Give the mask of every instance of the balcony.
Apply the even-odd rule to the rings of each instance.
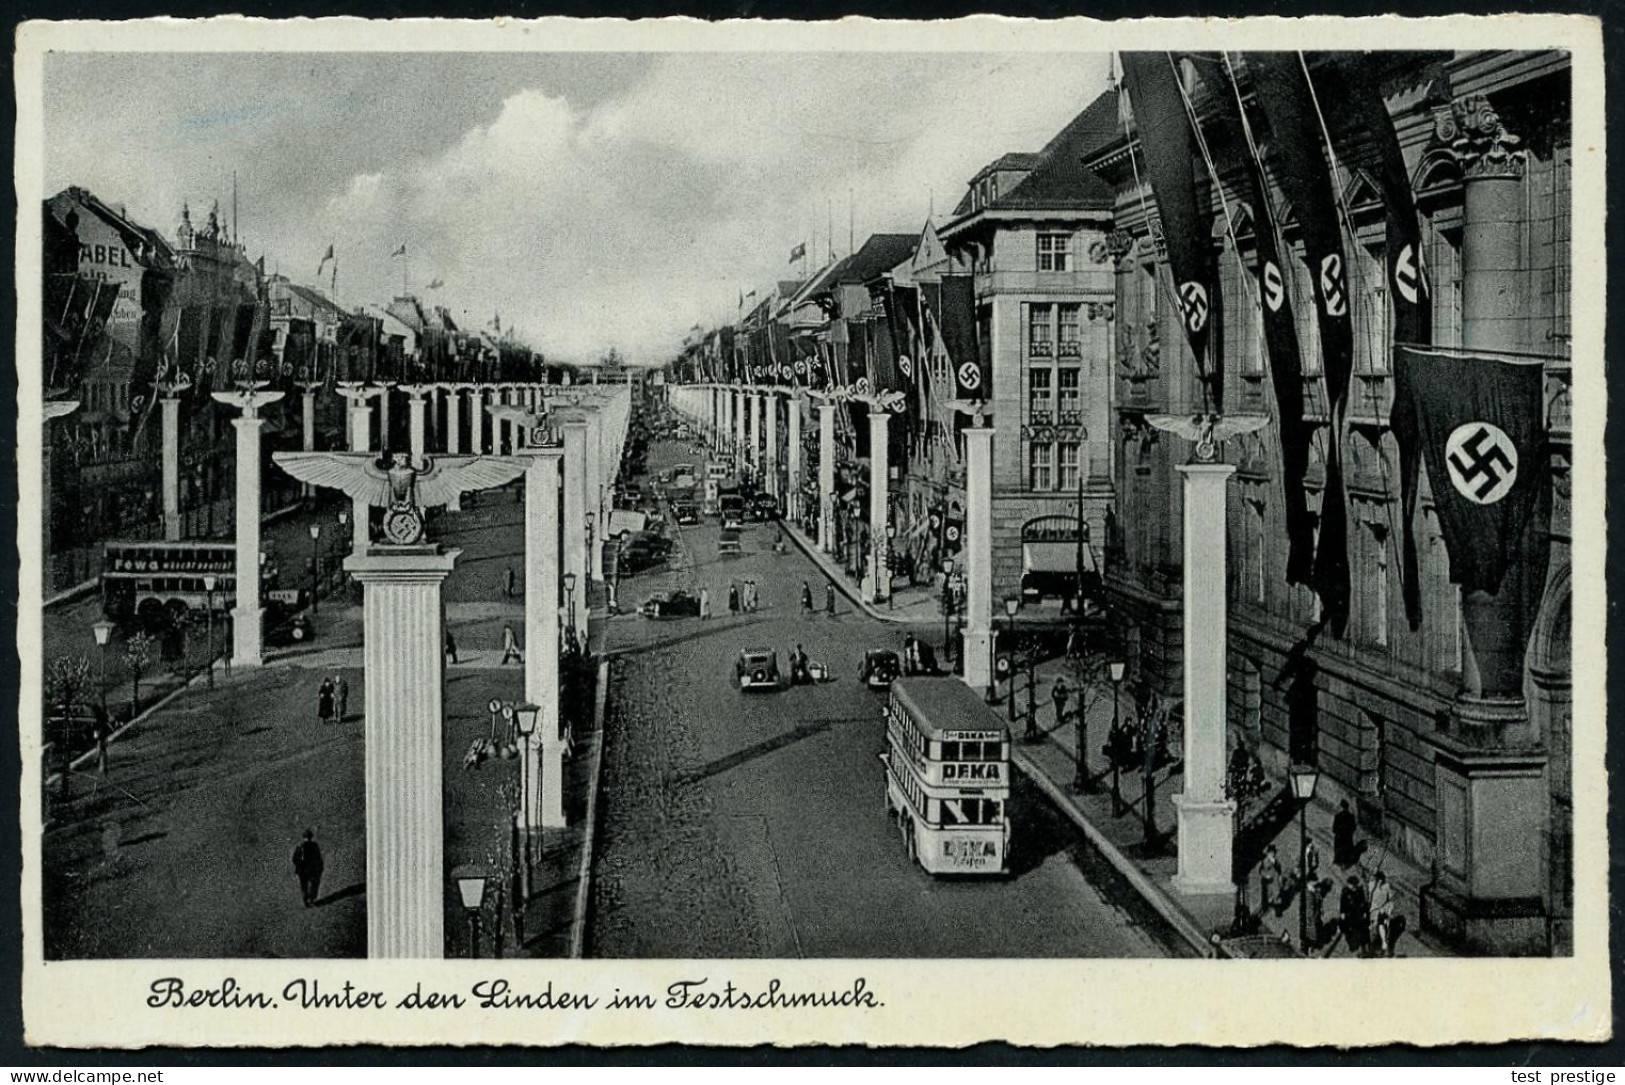
[[[1064,358],[1081,358],[1081,342],[1075,339],[1069,340],[1063,339],[1059,344],[1059,357]]]
[[[1035,358],[1049,358],[1054,356],[1054,344],[1047,341],[1031,341],[1028,345],[1028,356]]]

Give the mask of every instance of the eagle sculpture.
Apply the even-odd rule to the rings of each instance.
[[[340,490],[356,501],[385,509],[384,534],[393,545],[410,545],[421,541],[423,533],[423,509],[446,505],[463,492],[482,490],[502,485],[524,474],[527,464],[522,459],[476,455],[452,455],[423,458],[414,466],[408,453],[394,453],[386,466],[378,454],[367,452],[275,452],[273,460],[293,477],[312,485]]]
[[[1268,416],[1259,414],[1222,415],[1214,413],[1187,415],[1154,414],[1146,416],[1147,424],[1158,430],[1175,433],[1194,442],[1193,459],[1197,462],[1212,462],[1217,461],[1219,446],[1225,441],[1233,437],[1257,431],[1269,423]]]

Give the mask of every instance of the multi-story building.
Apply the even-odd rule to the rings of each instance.
[[[1037,153],[1004,154],[976,173],[951,218],[937,229],[947,261],[974,274],[979,347],[991,372],[995,438],[993,473],[993,589],[997,599],[1017,594],[1044,576],[1078,572],[1078,521],[1086,524],[1085,562],[1092,562],[1114,499],[1114,430],[1110,403],[1114,362],[1115,281],[1106,248],[1117,202],[1113,187],[1083,161],[1117,135],[1116,93],[1106,93],[1092,103]],[[1045,596],[1042,608],[1060,608],[1065,600]]]
[[[1425,476],[1414,524],[1419,552],[1421,623],[1412,629],[1401,604],[1399,460],[1391,416],[1390,318],[1385,300],[1383,203],[1360,146],[1330,116],[1348,257],[1356,351],[1342,446],[1347,494],[1351,602],[1346,634],[1305,636],[1320,614],[1311,590],[1285,582],[1287,544],[1278,427],[1233,444],[1228,516],[1229,706],[1232,742],[1252,747],[1279,772],[1291,761],[1312,761],[1321,770],[1319,799],[1349,802],[1377,844],[1436,872],[1422,906],[1424,923],[1466,945],[1489,951],[1566,952],[1572,914],[1569,665],[1568,401],[1570,161],[1568,60],[1562,53],[1395,54],[1382,62],[1387,104],[1411,171],[1432,291],[1435,344],[1485,346],[1467,297],[1498,295],[1497,349],[1546,357],[1548,441],[1554,493],[1549,576],[1529,592],[1526,611],[1533,627],[1523,673],[1529,719],[1475,739],[1456,715],[1474,676],[1461,605]],[[1180,686],[1181,479],[1174,469],[1188,451],[1182,442],[1147,425],[1148,414],[1195,412],[1203,399],[1150,218],[1155,206],[1134,127],[1125,123],[1083,157],[1082,164],[1110,186],[1112,232],[1102,237],[1106,276],[1117,310],[1116,467],[1117,510],[1108,538],[1107,589],[1124,632],[1132,679],[1177,697]],[[1222,272],[1213,348],[1226,372],[1226,410],[1277,415],[1261,338],[1253,230],[1238,155],[1216,123],[1204,131],[1222,188],[1199,159],[1194,166],[1216,224],[1211,245]],[[1330,424],[1303,244],[1290,208],[1272,191],[1293,271],[1286,285],[1296,306],[1307,415],[1316,428],[1306,485],[1311,511],[1321,510]],[[1182,74],[1200,123],[1209,116],[1207,94],[1235,92],[1187,61]],[[1492,776],[1541,799],[1499,804],[1474,797]],[[1517,267],[1485,258],[1484,240],[1502,230],[1516,235]]]

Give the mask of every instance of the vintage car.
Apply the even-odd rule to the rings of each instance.
[[[639,606],[639,613],[648,618],[696,617],[700,612],[700,603],[698,597],[684,590],[678,589],[670,592],[658,593],[649,597]]]
[[[748,515],[750,519],[758,522],[771,521],[778,518],[779,512],[777,499],[770,494],[757,493],[748,501]]]
[[[297,614],[285,621],[272,626],[269,633],[270,644],[283,646],[307,642],[313,638],[314,628],[308,617],[303,614]]]
[[[889,649],[871,649],[866,651],[857,678],[871,689],[887,689],[893,680],[901,675],[901,662],[898,653]]]
[[[639,532],[632,535],[622,544],[619,554],[619,570],[624,573],[637,573],[665,561],[671,551],[672,543],[660,535],[647,532]]]
[[[736,681],[740,690],[763,689],[777,690],[781,684],[781,679],[776,652],[766,648],[747,648],[741,650],[736,665]]]
[[[679,502],[670,506],[672,517],[675,523],[681,526],[688,526],[700,524],[701,520],[698,508],[693,503]]]
[[[742,553],[741,534],[737,528],[725,528],[720,534],[718,544],[718,555],[738,555]]]

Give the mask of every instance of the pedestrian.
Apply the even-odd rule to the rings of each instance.
[[[1307,912],[1309,928],[1309,938],[1306,948],[1317,949],[1328,941],[1333,923],[1329,922],[1325,914],[1325,905],[1334,885],[1330,879],[1321,879],[1310,883]]]
[[[299,881],[303,905],[306,909],[315,905],[324,868],[324,861],[320,847],[315,840],[313,831],[307,828],[303,833],[302,840],[295,848],[292,858],[293,866]]]
[[[905,675],[916,675],[918,661],[916,639],[910,632],[905,638],[903,658],[904,670]]]
[[[1373,876],[1369,905],[1371,920],[1371,938],[1374,953],[1384,956],[1392,956],[1392,945],[1390,939],[1390,928],[1394,910],[1392,890],[1383,871],[1378,870]]]
[[[1364,956],[1369,929],[1368,914],[1368,905],[1360,878],[1357,874],[1351,876],[1345,884],[1340,897],[1340,917],[1341,929],[1348,943],[1351,955]]]
[[[451,629],[448,625],[444,630],[444,652],[448,662],[455,665],[459,662],[456,642]]]
[[[512,659],[523,663],[523,657],[520,651],[514,631],[511,624],[504,624],[502,638],[503,653],[499,665],[505,665]]]
[[[1063,723],[1066,715],[1066,708],[1070,695],[1070,690],[1063,676],[1057,676],[1052,688],[1051,694],[1055,709],[1055,716],[1057,727]]]
[[[1340,868],[1345,868],[1358,862],[1359,855],[1355,840],[1357,825],[1356,819],[1346,799],[1340,802],[1339,810],[1333,820],[1334,864]]]
[[[1260,864],[1261,901],[1260,915],[1273,909],[1278,911],[1279,899],[1276,892],[1281,873],[1279,858],[1274,843],[1267,846]]]
[[[742,611],[748,613],[754,611],[754,600],[753,596],[754,588],[754,581],[750,579],[746,579],[743,583],[741,592],[742,600]]]
[[[836,591],[832,581],[826,584],[825,601],[826,614],[831,617],[835,616],[836,612]]]
[[[707,587],[701,586],[699,593],[699,617],[703,619],[707,619],[711,617],[711,605],[709,591]]]
[[[318,690],[318,700],[317,713],[319,722],[324,724],[330,721],[334,714],[335,702],[335,689],[331,678],[324,678]]]
[[[801,591],[801,607],[803,612],[809,614],[813,613],[814,608],[812,591],[808,582],[804,580]]]
[[[511,598],[515,593],[516,576],[514,568],[511,565],[506,568],[505,574],[504,591],[505,596]]]
[[[1320,857],[1316,842],[1311,838],[1305,844],[1303,854],[1304,871],[1302,872],[1305,883],[1312,885],[1318,880]]]
[[[730,612],[736,614],[740,612],[741,606],[741,597],[740,588],[737,582],[730,582],[729,593],[729,608]]]
[[[347,717],[347,706],[349,689],[348,682],[341,673],[334,676],[334,683],[336,703],[336,712],[337,722],[343,723]]]

